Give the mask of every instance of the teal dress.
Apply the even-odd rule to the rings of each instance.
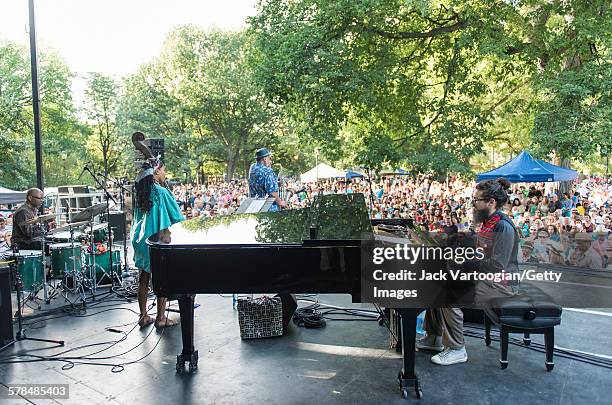
[[[146,241],[149,237],[169,227],[174,224],[185,220],[171,192],[155,183],[150,198],[152,205],[149,212],[143,213],[139,208],[135,207],[134,212],[134,220],[131,232],[131,238],[134,251],[134,261],[137,268],[146,272],[150,273],[150,261],[149,250]]]

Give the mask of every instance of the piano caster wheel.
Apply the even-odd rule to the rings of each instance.
[[[176,371],[177,373],[181,373],[184,370],[185,362],[186,361],[182,360],[182,356],[178,354],[177,358],[176,367]]]
[[[402,373],[400,372],[398,376],[400,387],[400,391],[403,398],[409,398],[409,389],[408,391],[409,386],[404,385],[407,384],[414,384],[414,388],[417,400],[423,398],[423,393],[420,387],[418,379],[410,380],[404,380]]]
[[[502,369],[506,369],[508,366],[508,362],[506,361],[500,361],[501,370]]]
[[[188,370],[190,373],[198,369],[198,351],[196,350],[189,356],[181,354],[177,356],[176,369],[177,373],[181,373],[185,368],[185,362],[189,362]]]
[[[190,358],[189,363],[189,371],[190,373],[196,370],[197,370],[198,366],[198,350],[194,351]]]
[[[417,399],[421,399],[423,397],[423,393],[419,385],[419,381],[417,379],[415,382],[415,387],[414,385],[416,397]]]
[[[554,363],[546,363],[546,368],[548,372],[552,371],[554,367]]]
[[[402,387],[401,392],[403,398],[408,398],[409,396],[409,392],[407,388],[403,388]],[[422,390],[418,389],[415,389],[416,398],[418,399],[422,399],[423,395]]]

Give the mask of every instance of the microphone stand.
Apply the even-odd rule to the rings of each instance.
[[[106,200],[107,205],[106,209],[107,219],[110,219],[110,207],[109,200],[114,202],[116,204],[117,202],[104,185],[98,178],[90,169],[87,164],[84,168],[91,176],[94,180],[97,185],[103,190]],[[109,268],[111,281],[113,288],[115,285],[115,278],[113,275],[113,270],[114,268],[113,261],[112,242],[113,238],[112,231],[109,224],[109,239],[108,243],[109,261]],[[93,290],[95,293],[95,286],[97,283],[97,279],[95,276],[95,268],[94,271],[94,285]],[[91,225],[93,229],[93,217]],[[92,252],[95,246],[92,246]],[[92,242],[95,244],[95,241]]]

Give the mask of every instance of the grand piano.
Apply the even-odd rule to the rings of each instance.
[[[153,237],[148,240],[154,293],[179,301],[183,349],[177,357],[176,371],[180,373],[188,362],[190,372],[197,368],[198,352],[194,346],[194,294],[269,293],[342,293],[351,295],[353,302],[359,302],[361,294],[361,245],[363,240],[377,238],[362,194],[339,194],[317,197],[310,208],[250,214],[238,214],[213,218],[198,218],[173,225],[170,229],[171,241],[165,244]],[[405,308],[400,310],[403,366],[398,375],[401,393],[404,397],[408,396],[408,389],[413,388],[418,399],[423,395],[415,372],[415,344],[416,318],[421,309]]]

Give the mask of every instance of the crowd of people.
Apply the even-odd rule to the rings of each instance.
[[[512,218],[521,238],[520,261],[559,264],[569,264],[597,268],[605,268],[609,261],[608,237],[612,229],[612,183],[604,178],[587,177],[574,183],[571,190],[558,196],[553,183],[525,184],[513,184],[509,203],[504,209],[505,213]],[[457,243],[457,235],[462,232],[475,232],[472,217],[472,195],[475,183],[456,177],[440,179],[425,175],[412,176],[383,176],[368,180],[364,178],[354,178],[350,180],[325,179],[315,183],[302,184],[298,181],[283,179],[280,189],[280,195],[290,209],[307,207],[318,194],[347,193],[364,193],[372,218],[408,218],[427,232],[445,234],[450,245]],[[206,184],[179,184],[172,187],[172,192],[185,218],[210,217],[233,214],[248,195],[249,189],[246,179]],[[10,237],[10,218],[0,217],[0,243]]]
[[[521,261],[526,262],[569,264],[603,269],[608,263],[608,236],[612,229],[611,183],[604,178],[588,177],[574,183],[571,190],[558,196],[553,183],[525,184],[514,184],[509,203],[504,209],[505,213],[512,218],[521,238]],[[456,177],[440,179],[425,175],[417,176],[382,176],[369,181],[363,178],[355,178],[349,181],[330,179],[322,180],[316,183],[302,184],[298,181],[284,180],[281,189],[282,196],[287,202],[289,208],[301,208],[309,205],[318,194],[344,193],[363,193],[366,197],[372,218],[408,218],[428,232],[446,234],[451,245],[456,242],[457,234],[461,232],[475,232],[472,217],[472,195],[475,183]],[[173,193],[186,218],[202,216],[209,217],[232,214],[249,194],[247,181],[233,181],[206,185],[184,184],[173,187]]]

